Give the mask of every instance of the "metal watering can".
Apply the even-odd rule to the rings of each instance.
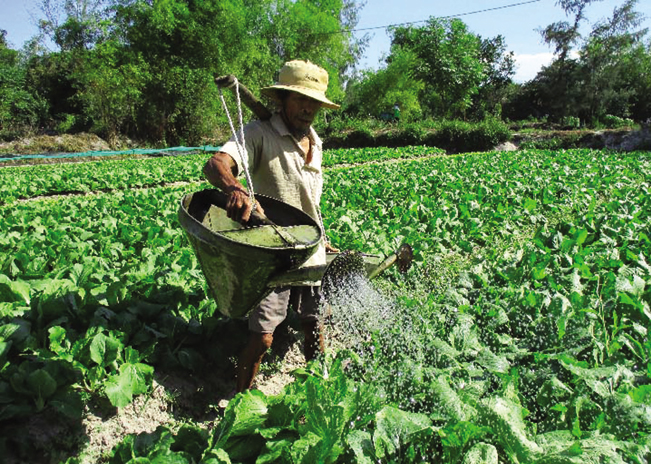
[[[219,311],[227,317],[235,318],[244,316],[275,288],[281,286],[314,285],[323,284],[325,292],[353,274],[363,275],[370,279],[374,278],[396,263],[402,273],[410,267],[412,256],[411,246],[404,244],[393,254],[385,258],[379,256],[347,251],[342,253],[328,254],[326,265],[300,268],[316,251],[323,238],[321,229],[315,220],[299,209],[273,198],[258,194],[255,198],[261,205],[270,222],[263,223],[251,221],[245,226],[227,217],[225,207],[227,195],[213,188],[185,195],[181,200],[178,217],[195,253]]]

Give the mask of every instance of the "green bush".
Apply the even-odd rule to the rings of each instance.
[[[373,133],[370,129],[363,127],[356,129],[349,132],[344,136],[343,140],[346,147],[353,148],[371,147],[375,146],[375,138]]]
[[[405,145],[415,145],[422,144],[428,134],[427,130],[419,124],[413,123],[409,123],[402,128],[399,132],[400,136],[398,137],[403,140]]]
[[[590,146],[594,148],[600,148],[600,142],[603,146],[603,140],[598,139],[590,140],[585,136],[573,133],[574,134],[568,134],[556,136],[548,138],[535,139],[524,141],[520,144],[520,149],[535,149],[554,150],[578,148],[585,146]]]
[[[25,89],[25,74],[24,70],[17,67],[0,66],[0,138],[9,140],[13,138],[29,132],[37,127],[40,117],[47,106],[45,102]]]
[[[425,144],[442,148],[455,153],[491,150],[497,145],[511,139],[511,133],[507,125],[502,121],[495,119],[488,119],[476,124],[460,121],[445,121],[441,123],[437,129],[426,137]]]
[[[454,153],[491,150],[497,145],[511,139],[511,132],[505,123],[498,119],[490,118],[478,123],[472,123],[461,121],[444,121],[440,122],[424,121],[418,123],[384,124],[375,120],[341,119],[334,121],[320,133],[324,136],[324,148],[356,148],[381,146],[386,147],[397,147],[413,145],[425,145],[437,147]]]
[[[615,129],[625,127],[631,127],[634,125],[634,121],[628,118],[623,118],[613,115],[608,114],[603,117],[600,122],[606,128],[611,129]]]
[[[61,134],[75,132],[75,129],[79,126],[78,121],[81,117],[79,115],[69,114],[62,114],[58,123],[56,126],[56,131]]]
[[[561,119],[560,123],[563,129],[568,130],[577,129],[579,128],[581,124],[580,122],[580,118],[573,116],[566,116]]]

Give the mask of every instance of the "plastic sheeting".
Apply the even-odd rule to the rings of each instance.
[[[92,151],[73,153],[51,153],[27,155],[0,155],[0,163],[4,161],[9,161],[44,158],[52,159],[63,158],[90,157],[126,155],[148,155],[171,156],[186,154],[193,152],[212,152],[217,151],[221,148],[217,146],[206,145],[199,147],[175,147],[160,149],[134,149],[119,151]]]

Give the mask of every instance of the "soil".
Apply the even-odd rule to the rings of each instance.
[[[94,400],[86,405],[80,421],[70,421],[46,411],[12,423],[0,428],[0,436],[9,438],[10,442],[5,450],[3,463],[16,464],[27,462],[49,464],[64,462],[71,457],[76,457],[79,463],[90,464],[107,461],[112,450],[130,434],[151,433],[162,425],[175,432],[182,424],[190,422],[207,430],[212,430],[221,419],[234,388],[233,365],[203,373],[175,372],[157,372],[151,391],[147,394],[136,397],[132,403],[123,408],[112,407],[107,401],[101,402]],[[289,323],[284,323],[277,331],[272,348],[265,358],[253,387],[268,395],[280,394],[287,384],[293,381],[292,371],[304,365],[304,357],[302,353],[302,334],[294,330]],[[0,457],[3,450],[0,445]]]

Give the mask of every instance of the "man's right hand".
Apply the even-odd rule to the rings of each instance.
[[[226,205],[227,216],[231,219],[240,223],[244,224],[249,221],[253,208],[248,193],[242,188],[234,188],[227,191],[228,199]]]
[[[248,193],[239,181],[235,178],[235,171],[236,165],[232,157],[226,153],[222,152],[216,152],[208,161],[204,167],[203,171],[208,181],[228,195],[226,207],[227,216],[233,220],[245,224],[249,221],[253,208]],[[259,204],[256,209],[264,214]]]
[[[236,188],[227,189],[228,197],[226,206],[227,216],[233,220],[243,224],[246,224],[249,220],[253,211],[253,206],[250,200],[249,194],[243,188],[235,187]],[[258,202],[255,211],[264,217],[264,211]]]

